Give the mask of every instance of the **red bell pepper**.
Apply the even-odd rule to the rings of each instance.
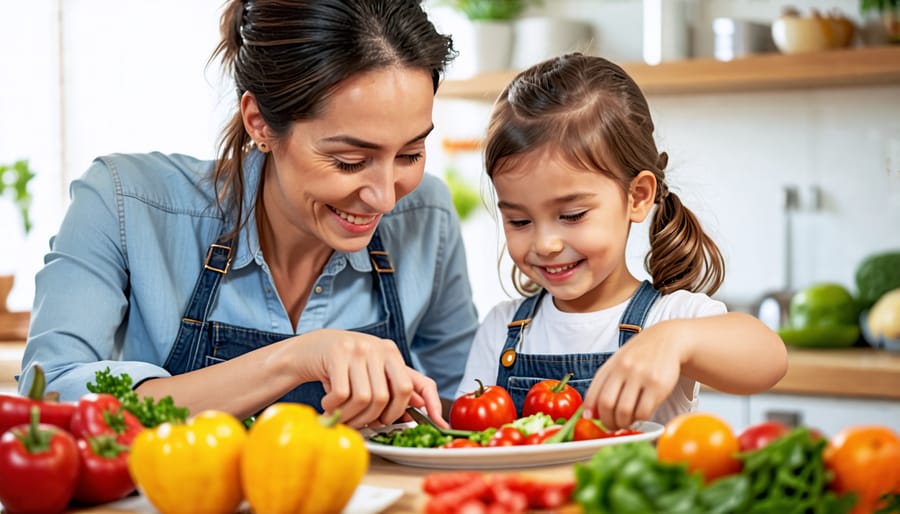
[[[111,394],[99,393],[90,393],[80,397],[70,423],[70,432],[77,438],[87,438],[93,436],[112,435],[118,443],[129,447],[134,438],[144,427],[136,416],[122,408],[119,400]]]
[[[42,423],[55,426],[67,431],[69,430],[71,419],[75,409],[75,403],[53,401],[54,393],[50,393],[45,398],[44,393],[46,385],[45,375],[40,366],[35,366],[33,381],[27,396],[22,396],[14,394],[0,394],[0,435],[15,426],[29,424],[31,406],[37,406],[40,410],[40,419]]]
[[[115,437],[111,435],[102,435],[76,440],[80,457],[80,466],[77,483],[73,497],[78,502],[89,504],[99,504],[113,501],[123,498],[135,490],[135,486],[128,469],[128,461],[129,449],[116,441]]]
[[[7,514],[51,514],[63,511],[71,498],[78,479],[79,457],[75,439],[67,432],[54,426],[39,423],[41,412],[38,406],[33,406],[30,413],[30,424],[13,427],[0,437],[0,499]]]

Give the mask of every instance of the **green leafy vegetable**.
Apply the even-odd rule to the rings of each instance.
[[[517,419],[508,425],[512,426],[522,432],[524,436],[528,436],[538,432],[545,428],[556,424],[552,417],[544,413],[535,413],[535,414]]]
[[[123,408],[136,416],[145,427],[154,427],[166,422],[183,422],[188,418],[188,408],[175,406],[173,399],[169,395],[156,402],[150,397],[139,398],[137,394],[133,389],[133,380],[126,372],[118,376],[114,376],[108,367],[106,369],[95,373],[95,383],[89,382],[86,386],[90,392],[111,394],[119,400]]]
[[[439,446],[453,440],[451,436],[443,435],[436,429],[429,425],[418,425],[404,430],[397,430],[387,433],[374,435],[370,437],[371,441],[383,444],[400,447],[431,448]]]

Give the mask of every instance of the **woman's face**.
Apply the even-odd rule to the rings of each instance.
[[[322,114],[315,119],[295,122],[289,135],[275,143],[267,167],[263,193],[266,215],[273,231],[280,238],[297,236],[298,240],[312,239],[338,251],[353,252],[366,247],[381,217],[392,209],[397,201],[415,189],[423,178],[425,157],[425,139],[432,129],[433,87],[431,75],[427,71],[393,67],[352,76],[340,85],[328,100]]]
[[[518,158],[507,168],[493,177],[510,257],[522,272],[549,292],[560,310],[571,312],[588,312],[607,307],[611,296],[619,295],[620,280],[628,273],[625,261],[625,250],[630,224],[635,219],[627,198],[618,182],[597,172],[574,168],[552,153],[539,149]]]

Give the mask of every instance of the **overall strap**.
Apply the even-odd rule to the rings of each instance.
[[[659,291],[656,290],[649,281],[644,280],[630,300],[620,320],[619,329],[619,345],[620,347],[636,334],[642,330],[648,314],[652,306],[660,295]]]
[[[231,240],[220,239],[209,246],[203,267],[198,278],[187,308],[183,316],[186,321],[202,322],[206,321],[222,279],[229,269],[232,256]]]
[[[409,344],[407,340],[405,323],[398,291],[396,284],[393,265],[389,254],[385,249],[379,233],[380,229],[376,228],[367,248],[375,273],[376,286],[380,291],[387,317],[388,325],[387,338],[392,340],[396,343],[407,366],[413,366]]]
[[[500,363],[502,367],[510,367],[514,363],[516,356],[516,348],[522,336],[522,332],[525,326],[530,323],[533,318],[539,304],[546,292],[544,288],[537,293],[524,299],[517,309],[512,320],[508,325],[507,337],[501,355]]]

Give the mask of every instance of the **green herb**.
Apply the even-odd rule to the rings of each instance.
[[[175,406],[172,396],[167,396],[156,402],[150,397],[139,398],[137,394],[133,389],[133,380],[126,372],[114,377],[108,367],[106,369],[95,373],[95,383],[89,382],[86,386],[89,391],[95,393],[104,393],[113,395],[120,401],[122,408],[134,414],[144,427],[154,427],[166,422],[182,422],[186,421],[189,409]]]
[[[429,425],[418,425],[404,430],[397,430],[387,433],[374,435],[370,437],[371,441],[383,444],[400,447],[429,448],[433,448],[449,442],[453,439],[451,436],[442,435],[438,430]]]

